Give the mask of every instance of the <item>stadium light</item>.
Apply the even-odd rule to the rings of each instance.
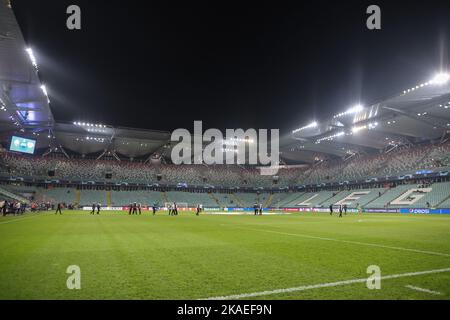
[[[338,137],[345,135],[345,133],[346,132],[342,131],[335,134],[329,136],[323,137],[315,141],[315,144],[319,144],[323,141],[331,141]]]
[[[342,117],[347,115],[356,114],[360,112],[364,109],[364,106],[363,106],[359,104],[352,107],[346,111],[338,114],[332,117],[334,118],[334,119]]]
[[[357,113],[363,110],[365,108],[361,105],[359,104],[357,105],[356,105],[346,111],[346,114],[352,114]]]
[[[368,129],[369,130],[375,129],[378,125],[378,122],[374,122],[372,123],[367,124],[369,125],[356,126],[352,127],[351,131],[353,132],[351,133],[356,133],[362,130]]]
[[[37,71],[38,67],[37,62],[32,49],[31,48],[27,48],[25,49],[28,54],[33,66]]]
[[[433,84],[441,85],[447,83],[450,79],[450,74],[446,73],[440,73],[436,75],[435,76],[430,82]]]
[[[49,96],[48,98],[48,93],[45,85],[41,85],[40,87],[42,91],[46,97],[47,98],[47,102],[50,103]]]
[[[97,128],[107,128],[107,126],[102,124],[97,123],[84,122],[74,121],[73,124],[77,126],[84,127],[85,130],[95,132],[106,132],[106,130]]]
[[[43,92],[45,95],[46,96],[48,96],[47,90],[45,85],[41,85],[40,87]]]
[[[315,121],[305,126],[292,131],[293,135],[294,134],[301,131],[312,128],[316,128],[318,125],[319,124]]]
[[[354,126],[356,127],[352,127],[351,131],[353,132],[351,133],[356,133],[364,129],[366,129],[366,126]]]

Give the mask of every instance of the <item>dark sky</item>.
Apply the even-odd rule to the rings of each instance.
[[[337,113],[360,101],[367,104],[400,92],[429,78],[442,67],[447,67],[450,41],[450,1],[422,1],[416,4],[410,1],[270,1],[265,2],[223,1],[89,1],[70,0],[40,1],[12,0],[14,10],[27,42],[34,50],[40,67],[40,74],[48,89],[53,113],[58,121],[81,120],[148,129],[171,130],[179,127],[191,128],[194,120],[204,120],[204,128],[279,128],[284,132]],[[382,31],[369,31],[366,27],[366,7],[374,3],[380,5],[382,12]],[[71,4],[80,5],[82,13],[82,31],[71,31],[66,28],[66,7]]]

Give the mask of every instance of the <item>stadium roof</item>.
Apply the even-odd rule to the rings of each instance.
[[[82,154],[96,153],[106,151],[111,151],[124,156],[134,158],[152,154],[156,152],[170,140],[170,133],[167,132],[107,126],[102,124],[86,123],[78,122],[75,124],[59,123],[55,124],[53,131],[57,144],[72,151]]]
[[[25,42],[13,12],[6,1],[0,1],[0,8],[0,137],[3,142],[8,143],[11,134],[19,135],[32,138],[37,140],[37,149],[45,149],[61,147],[82,154],[90,154],[111,150],[129,157],[137,157],[153,153],[170,139],[170,133],[117,127],[87,123],[70,124],[64,123],[55,123],[49,104],[50,102],[45,85],[39,80],[39,62],[32,49]]]
[[[13,13],[6,1],[0,1],[0,8],[0,110],[0,115],[1,131],[11,130],[12,128],[19,129],[48,128],[52,126],[53,122],[53,117],[49,107],[49,101],[46,92],[46,88],[40,81],[38,75],[38,62],[35,57],[32,48],[27,47]]]
[[[21,132],[17,130],[4,132],[0,136],[1,141],[8,143],[12,134],[36,140],[36,149],[40,149],[39,153],[44,153],[50,151],[56,151],[59,149],[64,152],[85,155],[92,155],[98,157],[107,153],[112,156],[135,158],[147,156],[156,153],[162,154],[162,147],[165,147],[170,138],[170,133],[159,131],[108,126],[108,125],[80,122],[80,125],[68,123],[54,123],[51,129],[37,129],[30,131]]]
[[[410,145],[432,140],[438,140],[446,136],[450,129],[450,82],[440,83],[430,81],[409,89],[399,95],[366,107],[358,106],[350,108],[327,119],[308,124],[281,137],[280,148],[282,161],[290,164],[311,163],[329,157],[345,158],[360,153],[373,153],[385,151],[404,145]],[[36,128],[26,136],[38,139],[37,148],[60,147],[81,154],[94,154],[111,151],[126,157],[143,157],[156,153],[170,155],[170,132],[116,127],[98,123],[77,121],[72,123],[55,123],[49,131],[46,127]]]
[[[282,140],[283,149],[282,158],[296,162],[315,162],[321,155],[345,157],[358,153],[367,153],[386,150],[403,145],[407,145],[444,138],[449,132],[450,126],[450,76],[444,72],[438,74],[428,81],[417,85],[413,88],[406,89],[398,95],[368,106],[356,105],[323,121],[316,121],[294,130]]]

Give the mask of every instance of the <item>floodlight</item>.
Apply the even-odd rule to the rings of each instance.
[[[292,131],[293,135],[294,134],[298,132],[302,131],[306,129],[315,128],[319,125],[318,124],[316,121],[313,122],[305,126]]]
[[[347,113],[345,114],[352,114],[357,113],[363,110],[364,107],[361,105],[359,104],[354,106],[345,112]]]
[[[41,85],[40,87],[46,97],[48,97],[48,95],[47,90],[45,85]]]
[[[27,48],[25,49],[28,54],[33,66],[37,69],[38,69],[37,62],[33,52],[31,48]]]
[[[431,83],[439,85],[447,83],[450,79],[450,74],[446,73],[440,73],[436,75],[435,76],[430,82],[432,82]]]
[[[358,126],[352,127],[351,131],[353,132],[351,133],[356,133],[362,130],[367,128],[367,126],[363,125],[365,126]]]

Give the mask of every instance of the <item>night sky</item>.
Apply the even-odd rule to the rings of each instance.
[[[450,1],[422,1],[416,4],[410,1],[272,1],[268,2],[218,1],[84,1],[74,0],[36,1],[12,0],[15,13],[28,45],[33,48],[39,64],[41,78],[48,88],[52,110],[57,121],[87,121],[122,126],[162,130],[172,130],[179,127],[191,129],[195,120],[204,120],[204,128],[279,128],[284,133],[315,120],[327,118],[359,102],[366,105],[396,94],[429,78],[442,68],[448,70],[450,37]],[[66,7],[71,4],[80,5],[82,13],[82,28],[79,32],[66,29]],[[366,28],[366,7],[377,3],[382,9],[382,30],[371,31]]]

